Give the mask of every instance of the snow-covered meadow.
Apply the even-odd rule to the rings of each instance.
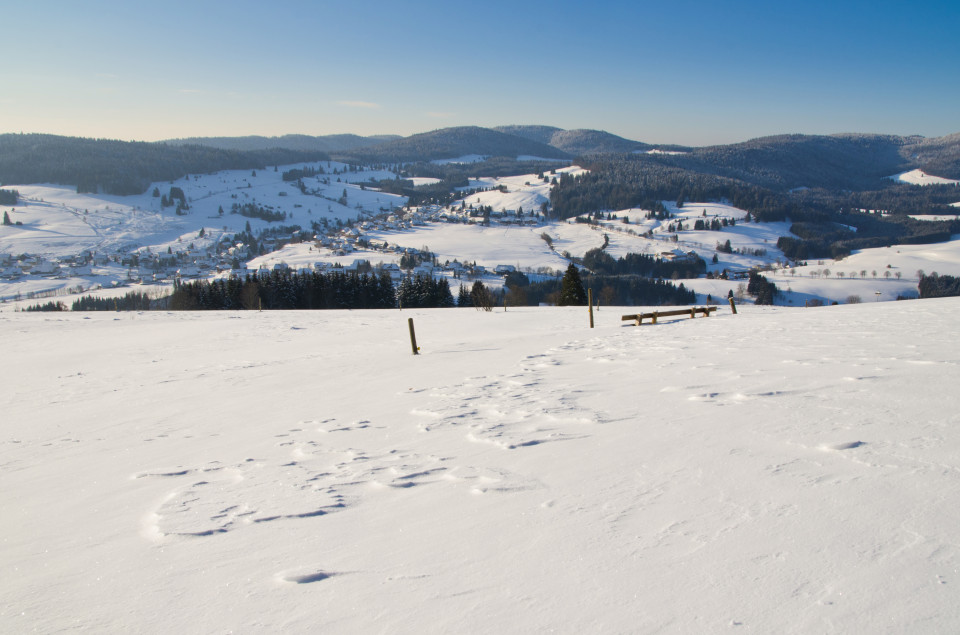
[[[960,185],[960,181],[927,174],[923,170],[917,169],[912,170],[888,177],[896,182],[922,186],[931,185]]]
[[[5,340],[0,386],[1,536],[0,622],[6,632],[85,630],[119,632],[662,632],[956,632],[960,627],[960,419],[952,391],[960,377],[960,346],[953,334],[960,300],[945,299],[814,308],[754,307],[640,327],[621,326],[621,309],[602,307],[592,331],[584,308],[323,312],[0,314]],[[407,318],[413,318],[422,354],[411,355]]]

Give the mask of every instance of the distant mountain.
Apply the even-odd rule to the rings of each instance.
[[[650,150],[653,146],[648,144],[631,140],[603,131],[587,129],[568,130],[547,126],[525,126],[513,125],[497,127],[495,130],[529,139],[552,146],[569,154],[576,156],[601,153],[626,153]]]
[[[551,126],[537,125],[508,125],[504,126],[493,127],[493,130],[520,137],[543,144],[550,145],[554,134],[564,132],[563,129]]]
[[[578,155],[601,153],[625,153],[648,150],[653,146],[643,143],[629,140],[607,132],[594,130],[581,130],[560,131],[552,136],[551,145],[570,153]]]
[[[373,146],[335,154],[336,158],[353,162],[412,162],[451,159],[469,155],[501,157],[531,156],[550,159],[571,159],[570,154],[549,145],[519,136],[481,127],[468,126],[442,129],[414,135]]]
[[[934,138],[911,137],[902,148],[901,152],[904,156],[926,172],[945,178],[960,179],[960,132],[950,135]]]
[[[392,136],[364,137],[346,134],[316,137],[304,135],[189,138],[156,143],[112,141],[36,134],[0,135],[0,184],[52,182],[78,186],[79,190],[118,193],[141,192],[151,181],[170,180],[192,173],[334,159],[355,163],[412,163],[479,155],[513,163],[521,156],[568,160],[583,157],[587,165],[597,157],[638,162],[650,167],[644,173],[660,181],[669,173],[690,173],[731,179],[781,192],[801,187],[835,190],[881,190],[890,185],[884,177],[918,168],[934,176],[960,179],[960,133],[937,138],[867,134],[787,135],[764,137],[736,144],[696,148],[657,146],[664,150],[683,150],[680,154],[648,153],[654,146],[597,130],[565,130],[550,126],[515,126],[492,129],[472,126],[447,128],[404,137]]]
[[[299,162],[330,159],[326,152],[308,152],[276,148],[245,152],[210,147],[69,137],[41,134],[1,134],[0,139],[0,185],[42,183],[54,183],[76,186],[78,192],[98,192],[125,195],[142,193],[154,181],[173,180],[192,173],[209,173],[229,169],[256,169]]]
[[[171,145],[197,145],[235,151],[258,151],[278,148],[306,152],[334,152],[347,151],[379,144],[389,141],[402,138],[398,135],[381,135],[365,137],[352,134],[345,134],[318,136],[291,134],[277,137],[252,136],[232,137],[197,137],[166,140],[162,142]]]
[[[900,153],[906,141],[902,136],[866,135],[784,135],[759,138],[737,144],[697,148],[684,155],[658,157],[658,161],[682,167],[697,172],[727,177],[777,190],[783,190],[800,187],[818,187],[832,189],[871,189],[880,187],[884,177],[915,167]]]

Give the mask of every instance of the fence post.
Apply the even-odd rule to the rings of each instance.
[[[590,328],[593,329],[594,327],[593,306],[592,301],[592,289],[588,289],[588,300],[589,314]]]
[[[408,318],[409,330],[413,354],[418,356],[420,348],[417,345],[416,340],[413,318]]]
[[[733,314],[737,314],[736,304],[735,306],[734,298],[732,296],[728,298],[731,309]]]

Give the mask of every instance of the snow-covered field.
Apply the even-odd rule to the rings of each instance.
[[[919,169],[913,170],[888,177],[897,182],[923,186],[928,185],[941,185],[945,184],[958,185],[960,181],[930,175]]]
[[[952,391],[960,378],[960,344],[954,335],[960,298],[801,309],[743,306],[735,316],[724,306],[715,317],[623,328],[619,309],[602,308],[591,331],[584,308],[325,312],[0,314],[5,340],[0,392],[2,411],[0,513],[0,623],[4,632],[398,632],[413,633],[854,632],[960,632],[960,421]],[[421,355],[411,355],[406,322],[414,317]]]

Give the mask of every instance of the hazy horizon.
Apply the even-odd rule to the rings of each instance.
[[[192,137],[303,134],[409,135],[453,126],[550,125],[565,129],[599,129],[640,142],[697,146],[739,142],[775,134],[871,133],[936,137],[960,132],[955,104],[960,102],[960,87],[954,81],[960,50],[953,32],[960,8],[946,2],[924,2],[907,10],[890,2],[807,3],[780,7],[750,0],[732,8],[702,2],[650,3],[603,2],[588,9],[567,0],[534,9],[496,0],[479,5],[431,0],[398,5],[377,1],[319,5],[295,0],[278,9],[252,2],[166,3],[160,8],[102,0],[81,5],[60,1],[5,7],[7,50],[18,52],[17,63],[0,68],[0,80],[8,88],[0,98],[0,133],[17,132],[147,141]]]

